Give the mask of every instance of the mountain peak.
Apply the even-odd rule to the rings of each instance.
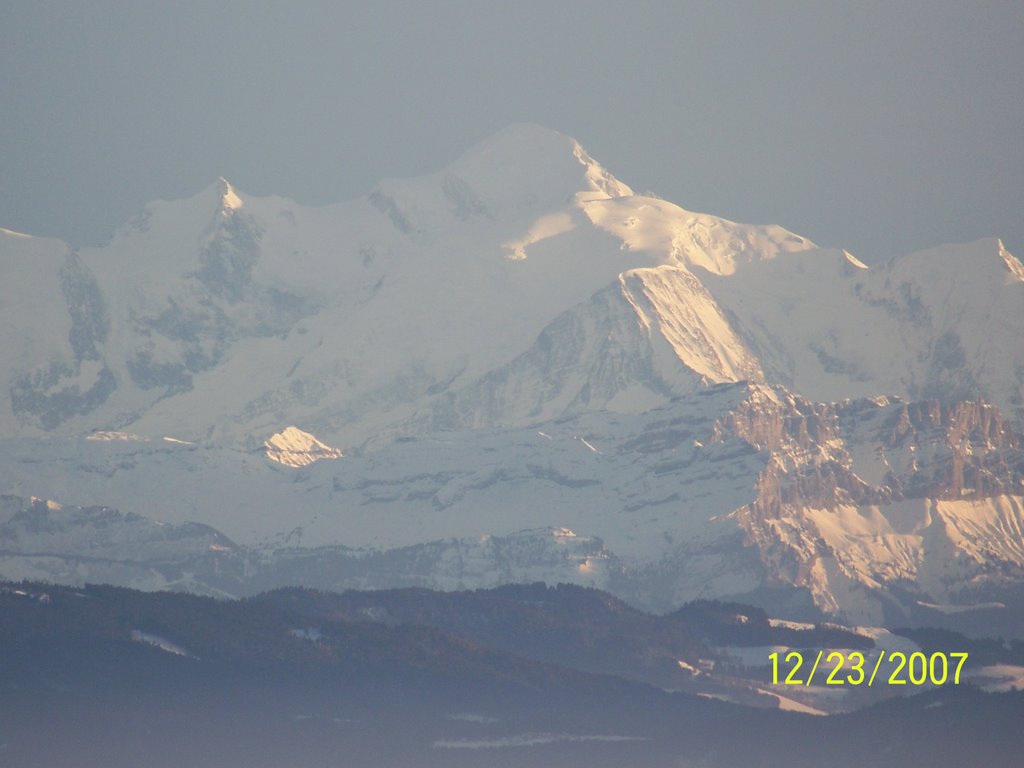
[[[952,281],[962,290],[965,284],[982,285],[1015,285],[1024,282],[1024,264],[1004,247],[1002,241],[994,237],[987,237],[972,242],[941,245],[910,254],[895,257],[886,267],[889,272],[896,275],[921,274],[945,275],[947,280]]]
[[[509,155],[520,157],[539,153],[547,155],[571,155],[578,143],[575,139],[558,131],[533,123],[523,122],[511,124],[484,138],[464,153],[461,159],[466,159],[479,155],[485,155],[492,158]]]
[[[278,463],[292,467],[298,467],[305,466],[321,459],[335,459],[344,457],[343,452],[320,441],[316,437],[293,426],[289,426],[280,432],[273,435],[265,441],[266,457]]]
[[[509,126],[481,141],[444,169],[421,177],[382,180],[367,199],[381,213],[390,219],[395,228],[405,235],[435,233],[451,225],[458,226],[469,219],[519,221],[562,211],[567,207],[586,200],[603,200],[632,196],[632,190],[613,176],[589,155],[576,140],[557,131],[528,123],[517,123]]]
[[[840,263],[843,269],[844,273],[850,275],[855,274],[860,271],[867,271],[869,267],[843,248],[840,255]]]
[[[997,238],[996,243],[998,253],[1010,274],[1006,279],[1006,283],[1015,282],[1020,282],[1024,283],[1024,264],[1007,250],[1001,240]]]
[[[243,207],[243,201],[236,193],[231,184],[223,177],[219,177],[214,186],[220,201],[222,211],[226,213]]]
[[[32,239],[33,236],[28,234],[19,232],[12,230],[0,227],[0,236],[19,239]]]
[[[557,195],[563,200],[582,192],[606,198],[630,196],[634,192],[591,157],[577,140],[560,132],[530,123],[515,123],[485,139],[464,154],[451,166],[450,171],[479,189],[491,188],[492,194],[497,194],[499,190],[527,192],[537,196]]]

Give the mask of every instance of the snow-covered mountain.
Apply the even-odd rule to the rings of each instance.
[[[0,443],[1,487],[58,499],[77,498],[85,510],[8,496],[0,523],[0,572],[9,577],[119,581],[144,588],[173,587],[233,595],[297,582],[332,589],[418,585],[448,589],[492,586],[511,581],[571,582],[605,588],[640,605],[665,610],[697,597],[754,597],[766,590],[802,590],[820,611],[858,622],[880,622],[923,605],[978,604],[982,594],[1024,582],[1024,457],[1021,438],[990,405],[869,399],[822,405],[761,384],[715,386],[639,415],[592,413],[520,429],[480,429],[397,443],[370,454],[289,468],[254,452],[163,441],[19,439]],[[146,514],[121,517],[101,504]]]
[[[936,248],[869,269],[846,251],[825,249],[779,227],[738,224],[631,191],[568,137],[530,124],[503,130],[433,176],[382,182],[363,199],[320,208],[246,195],[222,179],[190,200],[151,202],[103,247],[77,250],[59,242],[0,230],[0,492],[11,495],[0,517],[0,575],[183,587],[232,594],[292,581],[328,586],[480,586],[530,578],[593,583],[651,607],[671,607],[683,599],[798,587],[822,610],[873,623],[912,604],[969,601],[979,588],[1024,581],[1019,430],[1024,423],[1024,266],[995,239]]]
[[[431,177],[383,182],[365,199],[323,208],[304,208],[284,199],[247,197],[222,180],[189,200],[151,203],[103,248],[74,251],[59,241],[0,235],[0,316],[4,325],[0,431],[3,435],[84,434],[103,428],[254,447],[289,424],[304,427],[341,449],[439,429],[513,425],[593,409],[635,412],[708,384],[746,380],[781,383],[821,401],[886,393],[909,397],[984,396],[1016,420],[1024,416],[1024,267],[993,240],[908,256],[878,270],[867,269],[846,252],[824,250],[778,227],[751,227],[684,210],[668,202],[632,193],[566,136],[529,125],[510,127]]]

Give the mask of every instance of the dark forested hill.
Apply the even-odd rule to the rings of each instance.
[[[595,631],[619,610],[636,637],[649,630],[658,639],[651,647],[668,648],[675,641],[699,649],[704,640],[677,617],[662,621],[624,608],[604,594],[529,587],[447,596],[418,592],[334,595],[290,590],[239,602],[105,587],[77,589],[30,584],[0,586],[0,764],[25,767],[216,766],[567,766],[902,765],[1010,765],[1024,747],[1020,728],[1024,699],[1020,694],[986,694],[964,687],[898,700],[848,716],[818,717],[743,707],[532,660],[456,634],[450,627],[492,624],[491,637],[510,632],[510,644],[538,636],[537,647],[580,642],[591,663],[613,654],[613,630]],[[402,601],[407,612],[446,617],[447,631],[400,617]],[[387,605],[392,621],[346,618],[346,613]],[[522,605],[515,617],[501,616],[511,602]],[[620,647],[629,655],[629,634]],[[588,632],[598,639],[587,649]]]

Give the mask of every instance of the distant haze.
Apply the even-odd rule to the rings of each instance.
[[[99,243],[148,200],[189,196],[223,175],[244,193],[283,195],[311,205],[365,195],[381,177],[415,175],[439,169],[479,140],[513,122],[530,120],[572,135],[604,166],[638,191],[650,190],[691,210],[702,210],[744,222],[780,224],[825,245],[846,247],[869,263],[938,243],[998,235],[1018,257],[1024,250],[1024,4],[1017,2],[661,2],[388,3],[284,2],[51,2],[7,0],[0,10],[0,227],[66,239],[77,245]]]

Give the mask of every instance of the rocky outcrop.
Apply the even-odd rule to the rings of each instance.
[[[883,592],[891,588],[941,602],[955,601],[965,588],[983,583],[1009,583],[1024,576],[1024,461],[1021,436],[988,403],[927,401],[910,403],[882,398],[820,405],[778,392],[757,392],[715,423],[715,439],[741,438],[770,455],[756,482],[756,498],[734,513],[747,545],[756,550],[765,569],[765,584],[808,588],[820,608],[853,620],[882,621]]]

